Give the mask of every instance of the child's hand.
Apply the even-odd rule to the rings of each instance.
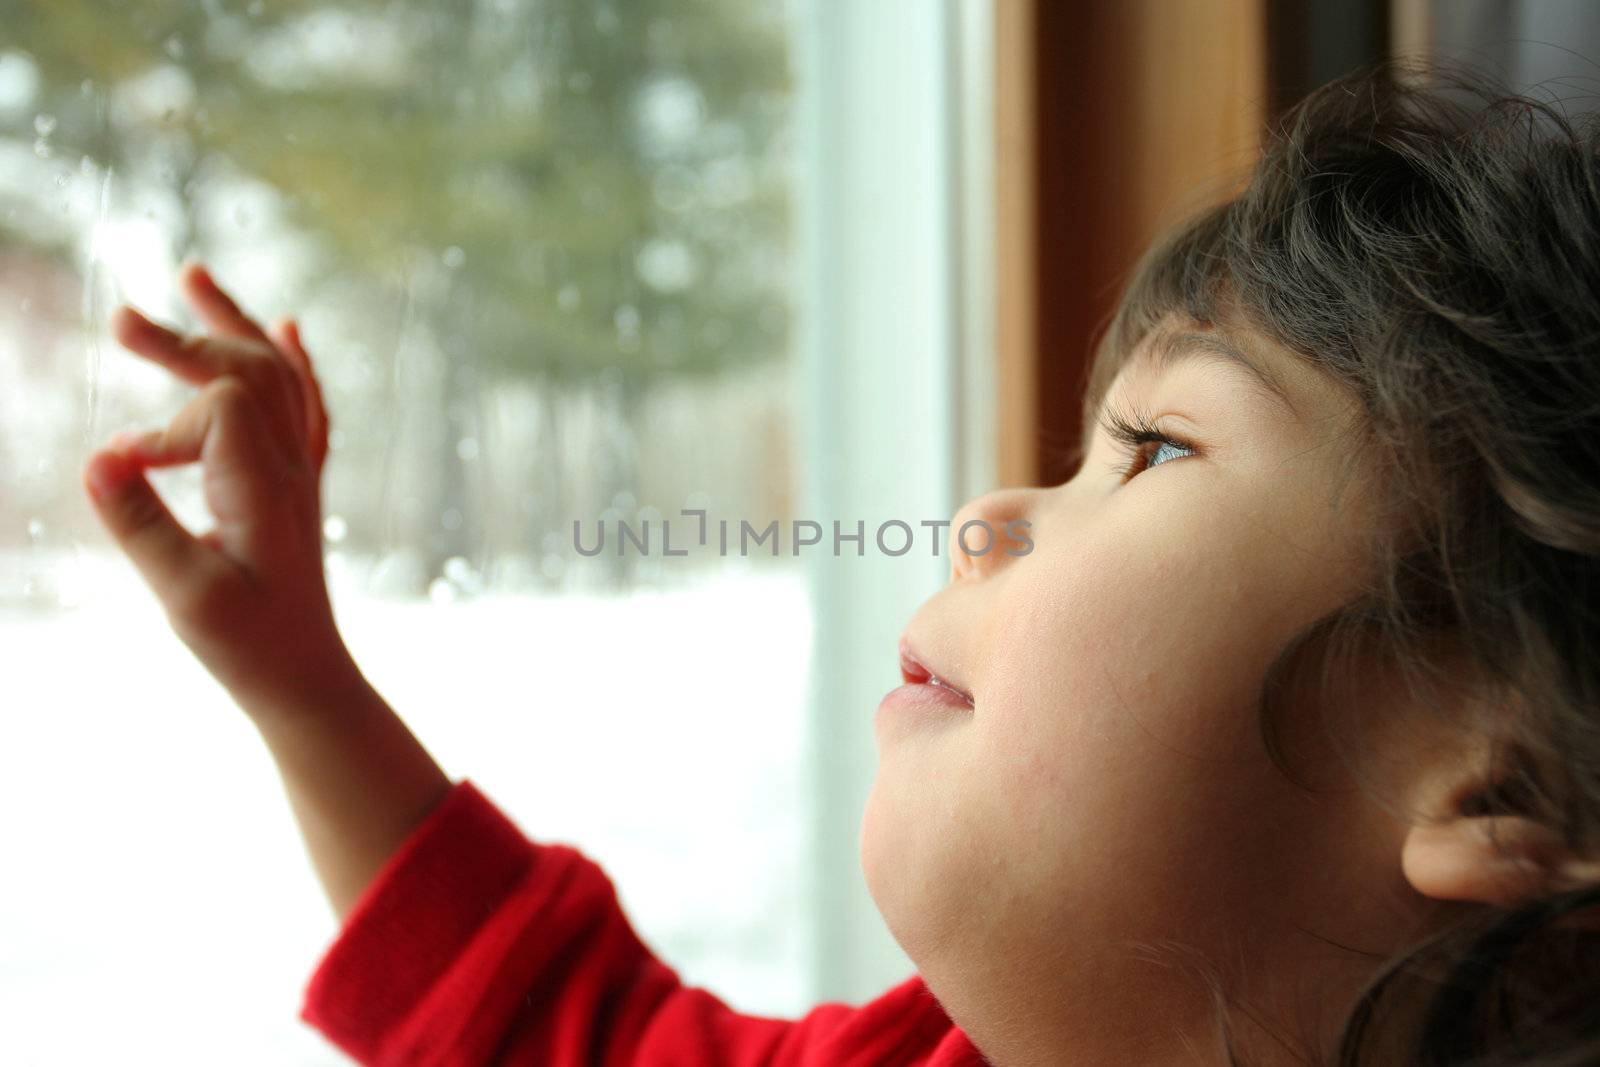
[[[244,314],[197,263],[180,270],[180,287],[211,335],[185,337],[147,319],[129,306],[118,307],[110,326],[118,342],[201,389],[163,430],[117,435],[84,468],[84,481],[100,518],[154,591],[176,633],[251,715],[302,701],[320,687],[348,684],[354,669],[335,626],[324,580],[320,504],[320,471],[327,452],[328,419],[312,367],[292,320],[282,321],[271,336]],[[202,463],[203,492],[216,528],[196,539],[173,517],[143,475],[144,469],[196,462]]]

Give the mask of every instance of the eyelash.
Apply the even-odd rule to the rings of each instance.
[[[1100,426],[1124,448],[1125,460],[1112,463],[1109,469],[1125,484],[1148,466],[1135,471],[1133,465],[1144,453],[1144,445],[1152,443],[1165,444],[1190,453],[1197,453],[1198,449],[1155,428],[1149,415],[1139,410],[1119,411],[1110,408],[1102,416]]]

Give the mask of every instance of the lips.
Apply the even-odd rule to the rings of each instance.
[[[944,690],[958,698],[967,708],[975,707],[972,696],[965,688],[948,678],[940,676],[927,666],[907,640],[902,639],[899,648],[900,665],[903,681],[909,685],[925,685]]]

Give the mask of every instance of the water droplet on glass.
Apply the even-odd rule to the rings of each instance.
[[[33,147],[35,154],[41,158],[49,158],[52,153],[51,147],[48,141],[43,138],[38,138],[35,142]]]
[[[32,517],[27,524],[27,530],[30,540],[36,542],[40,539],[44,531],[44,525],[41,520]]]
[[[446,560],[443,566],[443,575],[455,589],[461,592],[475,594],[483,592],[483,584],[479,575],[464,557],[455,556]]]
[[[80,84],[80,92],[82,96],[86,98],[92,96],[94,88],[92,79],[86,78]]]
[[[473,437],[463,437],[457,443],[456,451],[459,458],[464,461],[473,461],[479,456],[479,444]]]
[[[577,286],[568,283],[560,289],[557,296],[557,304],[561,311],[570,313],[577,310],[581,302],[581,295]]]
[[[543,557],[541,568],[543,574],[547,579],[555,580],[561,577],[565,569],[565,561],[563,557],[557,554],[551,553]]]
[[[83,155],[80,160],[79,170],[83,175],[91,177],[95,176],[98,172],[98,167],[94,160],[88,155]]]
[[[614,324],[619,333],[637,333],[641,323],[641,316],[637,309],[632,304],[623,304],[618,307],[614,315]]]
[[[678,292],[692,285],[698,274],[698,264],[692,251],[683,241],[658,239],[648,242],[635,258],[635,269],[643,283],[661,292]]]
[[[178,34],[173,34],[166,39],[163,46],[164,50],[168,56],[175,60],[182,58],[184,51],[183,42]]]
[[[453,531],[458,529],[462,526],[463,518],[462,513],[457,508],[448,508],[441,514],[440,519],[441,524],[444,529]]]
[[[465,261],[465,251],[458,246],[451,246],[444,251],[441,262],[448,268],[453,270],[461,267]]]
[[[41,138],[50,136],[58,124],[54,116],[46,113],[42,113],[35,116],[33,126],[36,133]]]
[[[703,126],[705,119],[705,105],[699,87],[683,76],[652,79],[641,89],[636,98],[637,117],[645,137],[659,149],[682,143],[693,137]]]
[[[443,578],[434,578],[428,586],[428,597],[434,603],[439,604],[453,602],[456,598],[456,591],[453,585],[447,580]]]
[[[346,536],[348,531],[346,521],[338,515],[328,515],[324,521],[323,528],[324,537],[329,541],[335,543],[342,542]]]

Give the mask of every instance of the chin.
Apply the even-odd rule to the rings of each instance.
[[[907,837],[900,827],[900,813],[880,781],[875,781],[865,805],[858,838],[859,861],[869,894],[893,936],[914,962],[919,962],[905,936],[907,912],[912,910],[912,902],[908,898],[915,868],[906,852]]]
[[[941,945],[951,945],[951,914],[939,919],[952,901],[940,899],[942,889],[948,892],[961,881],[953,871],[941,871],[941,862],[947,858],[938,847],[943,836],[927,810],[917,811],[904,797],[877,780],[867,800],[858,839],[859,859],[867,889],[892,936],[921,972],[938,963],[933,957]]]
[[[893,835],[885,833],[883,808],[884,804],[879,783],[875,781],[866,801],[858,834],[858,858],[869,893],[880,911],[884,910],[886,888],[883,883],[893,866],[885,861],[884,854],[886,843],[885,838]]]

